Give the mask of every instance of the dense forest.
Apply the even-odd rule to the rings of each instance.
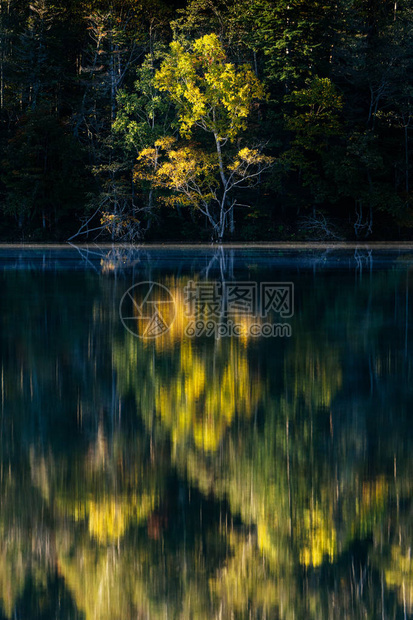
[[[411,187],[412,149],[410,135],[413,88],[413,2],[407,0],[177,0],[0,0],[0,238],[4,240],[114,240],[118,241],[279,240],[409,239],[413,222]]]

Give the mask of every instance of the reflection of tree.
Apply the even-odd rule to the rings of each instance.
[[[302,399],[310,410],[314,409],[315,413],[320,408],[329,408],[335,395],[341,387],[342,381],[342,370],[338,350],[330,350],[324,342],[315,343],[313,339],[303,332],[294,338],[294,348],[287,357],[285,369],[288,379],[288,384],[293,388],[292,397],[296,400]]]
[[[68,589],[72,592],[79,611],[84,613],[85,620],[99,618],[103,620],[117,619],[133,617],[161,617],[162,606],[160,604],[157,615],[153,613],[156,609],[151,609],[144,583],[138,573],[139,562],[128,548],[119,550],[115,547],[106,548],[97,550],[87,539],[78,537],[74,539],[62,533],[61,542],[58,547],[60,572],[64,577]]]
[[[76,282],[63,276],[54,283],[51,310],[44,305],[43,280],[27,274],[16,275],[8,309],[2,315],[0,511],[0,593],[2,610],[9,617],[37,617],[42,598],[51,594],[50,575],[55,574],[74,618],[228,618],[269,617],[294,618],[397,617],[413,613],[410,549],[413,544],[411,438],[411,369],[409,332],[406,346],[405,320],[395,313],[395,299],[404,299],[405,285],[398,273],[375,273],[340,277],[341,289],[332,278],[302,276],[292,339],[281,344],[268,341],[184,339],[183,288],[189,276],[161,278],[177,295],[178,319],[171,330],[153,343],[129,336],[117,323],[117,305],[128,283],[84,273]],[[31,586],[32,597],[27,614],[19,612]],[[21,318],[26,329],[15,327],[14,314]],[[21,302],[30,298],[30,309]]]
[[[247,420],[256,411],[260,397],[260,384],[257,376],[251,371],[245,341],[225,339],[217,343],[213,338],[200,342],[184,338],[186,319],[183,292],[187,279],[182,278],[178,281],[166,281],[176,303],[176,318],[170,330],[151,344],[128,335],[121,346],[115,345],[114,359],[116,364],[120,394],[133,393],[139,411],[150,429],[158,419],[169,432],[174,445],[191,438],[197,447],[206,450],[216,450],[226,431],[231,425],[237,415]]]
[[[391,588],[395,588],[400,604],[410,616],[413,612],[413,561],[411,557],[411,547],[403,551],[399,546],[395,545],[391,547],[391,553],[390,558],[384,573],[386,585]]]
[[[113,618],[138,617],[152,605],[147,595],[146,570],[141,576],[142,562],[149,563],[148,551],[143,544],[137,556],[136,536],[158,504],[166,476],[160,461],[155,466],[146,456],[146,442],[125,443],[122,435],[112,437],[110,441],[103,437],[101,429],[94,443],[76,458],[67,459],[65,454],[55,458],[52,463],[43,457],[32,456],[31,462],[32,478],[47,503],[53,518],[53,527],[56,537],[56,561],[59,574],[64,578],[66,586],[76,602],[78,610],[88,618]],[[46,461],[47,482],[41,479]]]
[[[231,424],[237,411],[239,415],[250,416],[256,405],[258,395],[251,381],[245,355],[232,343],[226,356],[218,355],[207,356],[194,353],[192,343],[187,341],[180,349],[180,368],[173,374],[171,383],[155,386],[155,405],[157,414],[165,425],[171,430],[172,439],[175,444],[192,433],[196,447],[206,450],[216,450],[225,431]]]
[[[225,566],[217,572],[215,576],[209,583],[211,595],[217,600],[224,618],[236,614],[243,618],[248,610],[252,617],[272,617],[275,609],[284,609],[292,608],[294,599],[297,594],[290,574],[274,573],[263,561],[255,540],[250,536],[241,536],[234,532],[230,532],[229,541],[231,553]]]
[[[0,489],[0,601],[3,612],[7,618],[29,617],[23,613],[21,617],[17,611],[19,601],[26,595],[30,583],[33,590],[41,592],[47,589],[49,575],[53,573],[53,568],[56,563],[55,534],[51,525],[50,515],[44,502],[37,492],[31,481],[29,467],[21,468],[18,475],[14,468],[9,467],[7,473],[2,470]]]
[[[346,333],[340,334],[347,348],[332,347],[305,323],[305,317],[300,316],[301,325],[296,323],[294,343],[285,354],[283,365],[284,387],[272,381],[265,388],[261,385],[260,396],[265,412],[264,425],[249,433],[231,431],[231,435],[225,439],[217,461],[205,460],[198,451],[188,451],[187,445],[178,451],[177,460],[192,482],[206,493],[213,493],[220,498],[227,498],[232,514],[237,514],[256,531],[257,571],[263,557],[274,584],[278,583],[275,575],[284,575],[283,591],[291,594],[291,606],[268,592],[267,607],[258,594],[249,596],[249,580],[254,571],[251,567],[244,574],[241,558],[251,557],[246,550],[247,540],[241,537],[238,547],[233,543],[233,556],[211,584],[212,591],[231,601],[231,607],[246,615],[255,608],[268,610],[271,600],[283,617],[331,617],[333,607],[330,592],[324,604],[318,597],[319,591],[310,591],[306,602],[293,594],[297,585],[293,567],[299,565],[307,571],[312,571],[319,589],[329,587],[315,570],[323,566],[334,579],[342,579],[343,588],[338,594],[341,606],[355,617],[362,617],[368,608],[375,615],[380,605],[373,602],[375,588],[382,588],[380,573],[369,567],[368,558],[363,558],[362,568],[352,569],[357,561],[349,550],[357,539],[364,539],[383,526],[386,506],[388,516],[391,503],[387,478],[379,473],[374,479],[366,478],[364,453],[355,453],[355,460],[351,461],[346,446],[363,442],[359,427],[345,426],[339,416],[335,416],[335,402],[341,391],[345,379],[341,352],[359,346],[360,341],[348,342]],[[366,325],[376,331],[381,329],[381,318],[378,312]],[[349,580],[341,578],[347,562],[355,575]],[[359,315],[354,315],[355,326],[346,325],[347,333],[358,332]],[[355,592],[354,597],[346,601],[346,588]],[[391,598],[382,602],[387,609],[391,608]],[[383,471],[383,464],[375,462],[378,472]],[[326,323],[322,329],[331,330],[333,325]],[[382,354],[385,360],[386,352],[378,350],[375,357]],[[369,341],[363,334],[363,345]],[[345,302],[351,306],[352,298]],[[337,299],[337,312],[341,302]],[[259,583],[266,583],[263,576]],[[377,286],[377,294],[383,294]]]

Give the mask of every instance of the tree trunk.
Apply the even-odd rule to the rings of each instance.
[[[232,206],[230,211],[229,214],[230,231],[231,237],[233,234],[235,229],[234,214],[234,206]]]

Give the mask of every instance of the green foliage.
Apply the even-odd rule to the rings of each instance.
[[[328,78],[316,78],[310,82],[307,88],[298,90],[285,97],[285,102],[289,105],[290,113],[286,115],[286,128],[293,134],[289,149],[282,156],[289,169],[297,170],[301,176],[303,185],[309,187],[316,202],[321,202],[326,199],[328,189],[324,180],[323,162],[328,156],[330,142],[343,132],[342,123],[339,115],[343,106],[343,100],[333,83]]]
[[[310,2],[299,0],[292,2],[285,0],[274,2],[270,0],[243,0],[234,4],[231,14],[241,32],[241,40],[254,51],[262,55],[262,61],[265,78],[278,93],[296,87],[319,72],[323,73],[328,66],[331,49],[336,33],[340,28],[342,4],[326,0]]]
[[[248,66],[236,67],[227,61],[225,50],[215,34],[208,34],[194,41],[190,48],[178,41],[171,42],[169,55],[163,62],[155,77],[155,84],[162,92],[166,92],[177,108],[180,134],[188,138],[196,127],[211,133],[220,141],[229,140],[233,141],[246,127],[246,120],[251,111],[254,101],[264,99],[265,93],[261,84]]]
[[[190,210],[156,208],[157,196],[168,195],[148,179],[132,180],[136,155],[163,137],[181,135],[180,147],[200,150],[195,158],[209,161],[216,150],[221,204],[229,170],[240,149],[263,149],[280,164],[259,184],[248,183],[241,199],[240,185],[226,201],[227,220],[223,227],[240,238],[278,238],[279,225],[297,235],[302,209],[310,207],[332,216],[343,236],[356,237],[361,217],[367,237],[408,236],[413,219],[411,180],[413,153],[411,145],[413,83],[413,8],[410,0],[403,2],[309,0],[191,0],[169,3],[159,0],[69,0],[9,0],[0,3],[0,159],[5,162],[0,189],[0,207],[5,215],[2,236],[15,236],[15,214],[22,226],[18,235],[35,233],[48,220],[44,234],[65,239],[96,213],[86,228],[96,234],[120,239],[126,226],[128,239],[182,237],[206,238],[205,217],[199,218]],[[77,176],[76,189],[61,200],[61,177],[46,173],[43,181],[34,182],[55,199],[56,218],[47,215],[48,208],[32,207],[28,167],[20,163],[30,159],[21,132],[29,113],[35,113],[39,126],[53,118],[64,133],[58,157]],[[249,206],[233,215],[231,205],[234,198]],[[10,169],[22,170],[22,178],[10,175]],[[251,213],[260,214],[251,224]],[[68,209],[77,215],[67,219]]]
[[[156,60],[162,57],[162,49],[145,56],[144,61],[137,71],[137,77],[132,93],[125,90],[119,92],[117,101],[118,105],[118,111],[113,126],[113,130],[122,136],[125,147],[135,153],[152,144],[163,135],[170,132],[170,106],[161,95],[154,85],[155,65]]]

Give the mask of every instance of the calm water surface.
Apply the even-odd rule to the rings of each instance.
[[[273,619],[413,618],[413,322],[413,250],[267,250],[169,249],[140,250],[85,248],[58,249],[0,250],[1,308],[0,541],[0,617],[14,619]],[[212,334],[189,338],[184,289],[190,281],[227,290],[231,283],[293,282],[295,293],[293,317],[281,318],[273,307],[266,318],[236,312],[233,318],[241,327],[241,335],[217,339]],[[164,285],[172,294],[175,316],[169,331],[153,339],[141,338],[146,327],[138,314],[143,290],[137,287],[129,300],[129,332],[120,321],[119,304],[128,287],[147,280]],[[249,325],[279,322],[290,325],[291,337],[250,336]],[[206,318],[226,324],[229,318],[206,310]],[[157,301],[168,301],[159,291]]]

